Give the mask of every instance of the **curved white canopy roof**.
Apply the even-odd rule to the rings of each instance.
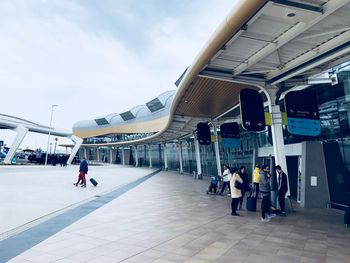
[[[163,110],[165,114],[160,116],[152,115],[152,120],[157,122],[157,127],[144,125],[147,122],[138,122],[140,119],[135,118],[132,124],[126,130],[126,125],[115,126],[114,133],[155,131],[157,133],[147,138],[133,141],[113,143],[104,145],[160,142],[173,140],[195,131],[197,122],[204,120],[215,120],[238,105],[238,95],[240,90],[244,88],[260,89],[264,87],[276,86],[280,90],[285,86],[297,83],[304,83],[309,77],[346,61],[350,61],[350,0],[273,0],[269,1],[257,0],[239,0],[233,9],[207,43],[184,75],[177,91],[168,110]],[[100,130],[99,135],[107,134],[113,130]],[[73,132],[79,136],[76,124]],[[84,138],[96,133],[84,133]],[[133,126],[137,121],[140,126]]]

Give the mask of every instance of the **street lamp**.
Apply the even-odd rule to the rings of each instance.
[[[52,105],[51,110],[51,114],[50,121],[49,130],[48,137],[47,148],[45,160],[45,166],[47,165],[48,155],[49,148],[49,144],[51,132],[52,126],[51,128],[52,123],[53,113],[54,107],[56,107],[59,105]]]

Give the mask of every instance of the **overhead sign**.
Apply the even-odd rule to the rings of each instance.
[[[285,99],[285,109],[287,116],[287,125],[288,131],[292,134],[296,135],[309,136],[318,136],[321,131],[320,117],[319,116],[317,98],[315,93],[309,90],[303,90],[299,91],[292,91],[286,94]]]
[[[264,110],[263,99],[259,92],[255,90],[251,89],[242,89],[240,92],[240,102],[241,120],[243,128],[250,131],[260,131],[264,130],[266,125],[265,122],[265,117]]]
[[[197,138],[199,142],[199,144],[204,145],[210,145],[211,143],[211,134],[209,125],[206,123],[202,122],[197,124]]]

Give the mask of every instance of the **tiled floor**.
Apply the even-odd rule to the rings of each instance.
[[[231,217],[230,212],[230,198],[226,196],[212,196],[204,194],[209,181],[194,181],[192,177],[169,172],[161,172],[140,185],[83,218],[51,237],[8,262],[55,262],[68,263],[91,262],[101,263],[114,262],[155,262],[159,263],[182,262],[204,263],[211,262],[350,262],[350,229],[346,229],[342,223],[342,214],[329,210],[299,210],[284,217],[273,218],[270,223],[261,223],[259,213],[241,211],[241,217]]]

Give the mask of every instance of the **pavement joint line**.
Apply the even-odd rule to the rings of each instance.
[[[211,220],[205,223],[199,225],[183,232],[175,236],[164,241],[162,241],[155,245],[151,247],[146,249],[126,258],[116,262],[118,263],[123,262],[134,257],[138,255],[146,252],[150,250],[155,249],[160,245],[164,243],[168,242],[177,238],[185,234],[185,233],[193,231],[199,229],[199,228],[207,225],[217,221],[218,220],[224,218],[230,214],[228,213],[225,214],[212,220]],[[191,242],[190,240],[188,243]],[[184,245],[185,246],[187,243]]]
[[[47,214],[39,217],[22,225],[9,230],[2,233],[0,233],[0,242],[12,236],[20,233],[35,226],[48,220],[54,217],[70,210],[93,200],[97,198],[103,197],[103,195],[104,195],[117,190],[121,188],[126,186],[127,184],[131,183],[136,180],[134,180],[118,186],[109,190],[105,191],[95,195],[96,196],[90,197],[85,199],[67,206]]]
[[[94,197],[89,201],[66,210],[62,213],[55,214],[49,218],[42,218],[43,221],[31,227],[0,241],[0,263],[6,262],[43,241],[87,215],[119,197],[152,177],[161,171],[161,168],[155,171],[142,177],[118,187],[115,189],[98,197]]]

